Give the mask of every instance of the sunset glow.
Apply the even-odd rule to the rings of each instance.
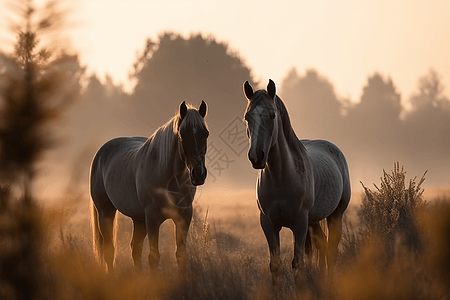
[[[67,34],[90,72],[95,72],[102,76],[109,73],[114,80],[128,86],[128,74],[136,57],[136,52],[142,50],[146,38],[156,38],[165,31],[180,33],[187,37],[192,33],[201,33],[206,36],[211,34],[219,41],[225,42],[242,57],[257,78],[264,82],[270,77],[279,83],[287,74],[288,70],[294,67],[301,73],[308,68],[315,68],[333,83],[339,95],[357,102],[367,77],[375,72],[391,77],[403,97],[408,97],[413,91],[419,77],[432,68],[442,76],[445,86],[450,86],[450,21],[448,17],[450,10],[450,3],[444,0],[428,1],[385,0],[379,1],[280,1],[276,3],[272,1],[165,1],[156,3],[147,1],[84,1],[66,2],[72,10],[71,19],[76,25]],[[2,46],[8,42],[3,35]],[[5,0],[1,0],[0,6],[4,7]]]

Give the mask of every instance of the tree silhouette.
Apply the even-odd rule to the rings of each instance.
[[[209,125],[213,128],[220,130],[237,115],[241,116],[245,106],[241,88],[243,82],[252,78],[250,71],[236,53],[232,52],[226,44],[217,42],[213,37],[206,38],[199,34],[186,39],[174,33],[165,33],[159,36],[159,42],[154,42],[150,39],[147,40],[145,49],[136,61],[133,76],[136,81],[135,91],[131,96],[129,104],[129,111],[132,119],[136,120],[141,130],[145,125],[150,129],[165,123],[176,111],[179,104],[184,100],[197,106],[203,99],[209,104]]]
[[[112,81],[110,77],[106,76],[104,84],[101,82],[97,75],[93,74],[88,79],[88,83],[85,89],[81,94],[79,100],[76,105],[69,110],[67,123],[64,127],[65,134],[72,138],[71,147],[85,147],[87,143],[92,143],[93,139],[103,139],[107,136],[119,134],[118,129],[126,124],[126,120],[121,115],[123,110],[127,103],[128,97],[120,86],[116,86]]]
[[[418,91],[412,96],[410,100],[412,107],[412,111],[411,115],[414,115],[415,112],[422,111],[428,111],[430,110],[448,112],[450,109],[450,102],[449,98],[444,95],[445,88],[442,83],[440,76],[435,70],[431,69],[428,74],[419,78],[418,85]]]
[[[10,55],[2,53],[0,55],[0,80],[1,84],[0,89],[0,178],[3,183],[15,184],[20,182],[26,199],[31,198],[31,184],[36,173],[36,164],[42,157],[43,153],[55,143],[55,138],[51,130],[50,126],[77,96],[80,86],[79,81],[83,70],[79,67],[77,55],[69,55],[63,52],[56,56],[50,48],[39,47],[39,41],[37,37],[42,31],[51,32],[52,24],[52,14],[47,5],[40,15],[31,1],[26,1],[20,9],[23,25],[19,31],[14,53]],[[58,15],[56,11],[53,15]]]
[[[405,156],[404,147],[404,127],[400,119],[400,115],[402,111],[401,100],[400,94],[397,91],[393,82],[390,78],[386,78],[376,73],[368,77],[366,85],[364,87],[360,102],[347,108],[347,112],[343,121],[341,130],[345,135],[343,146],[346,152],[347,158],[352,169],[353,178],[363,179],[371,174],[371,170],[384,166],[388,166],[401,157],[402,161]]]
[[[213,37],[205,37],[200,34],[192,35],[187,39],[177,34],[167,32],[160,35],[158,41],[148,39],[144,50],[136,60],[132,76],[136,81],[136,86],[127,103],[127,119],[133,134],[137,134],[147,136],[164,123],[175,114],[181,102],[185,101],[198,106],[203,99],[208,105],[208,114],[206,120],[210,130],[209,142],[214,144],[208,148],[208,153],[217,160],[220,156],[225,162],[212,161],[207,159],[208,171],[208,178],[213,181],[223,174],[231,175],[233,181],[238,176],[242,176],[238,181],[246,180],[254,183],[254,174],[247,176],[242,175],[252,171],[248,166],[245,155],[238,156],[221,137],[220,133],[232,127],[243,134],[242,143],[246,142],[245,128],[242,122],[244,110],[247,102],[242,92],[242,85],[247,79],[254,84],[250,70],[239,56],[229,48],[227,44],[219,42]]]
[[[68,175],[65,177],[72,177],[75,175],[72,171],[76,171],[78,178],[70,178],[72,184],[78,184],[81,186],[86,186],[88,182],[89,167],[93,156],[95,152],[104,142],[117,136],[134,134],[128,127],[128,121],[125,116],[124,112],[129,96],[123,91],[122,87],[114,84],[109,76],[106,76],[104,82],[100,81],[97,75],[93,74],[87,78],[87,85],[83,91],[79,96],[78,102],[67,111],[65,122],[59,127],[59,134],[65,137],[64,144],[56,150],[52,152],[52,157],[59,162],[53,165],[56,173]]]
[[[391,79],[384,79],[380,74],[376,73],[368,78],[367,84],[363,89],[361,100],[358,104],[349,111],[349,117],[352,118],[359,123],[364,123],[369,125],[367,126],[373,125],[374,128],[388,124],[385,126],[391,126],[399,121],[402,108],[400,100],[401,100],[400,95],[397,91]]]
[[[320,75],[313,69],[307,70],[304,76],[300,76],[295,69],[291,69],[282,83],[282,88],[280,92],[281,97],[286,104],[292,116],[291,117],[294,127],[298,129],[297,135],[302,138],[319,138],[335,140],[341,135],[339,132],[342,121],[342,105],[335,93],[333,85],[327,79]]]
[[[376,73],[368,78],[367,84],[363,89],[363,93],[359,103],[349,109],[346,118],[346,129],[355,140],[354,140],[359,147],[364,147],[366,150],[377,149],[382,142],[386,148],[392,150],[393,144],[397,144],[402,128],[400,117],[402,111],[401,98],[390,78],[384,79],[380,74]]]
[[[51,126],[74,100],[78,94],[80,86],[79,80],[83,71],[79,65],[77,56],[61,53],[57,55],[50,48],[40,47],[38,37],[46,33],[58,33],[62,15],[56,9],[55,2],[46,5],[43,10],[38,10],[31,1],[16,2],[15,12],[21,21],[16,27],[17,39],[14,53],[8,55],[0,52],[0,220],[0,239],[2,246],[0,253],[0,299],[34,299],[47,298],[44,293],[48,272],[44,273],[42,260],[43,228],[40,217],[33,195],[32,188],[37,170],[37,164],[42,158],[45,151],[55,144],[56,139]]]
[[[131,75],[136,85],[131,95],[126,94],[120,86],[116,86],[108,77],[102,82],[95,74],[89,77],[87,86],[81,95],[80,100],[70,109],[66,123],[62,129],[63,134],[69,138],[68,142],[58,150],[55,156],[69,156],[78,159],[67,164],[81,166],[85,169],[83,174],[88,174],[88,166],[94,153],[105,141],[118,136],[148,136],[177,112],[180,102],[185,101],[198,106],[203,99],[208,103],[207,122],[211,133],[208,140],[223,151],[227,150],[231,160],[241,160],[240,164],[234,162],[232,167],[247,169],[245,156],[231,158],[234,153],[224,144],[218,136],[236,117],[241,121],[246,102],[242,92],[242,85],[245,80],[252,80],[250,71],[244,64],[237,54],[232,52],[227,45],[216,41],[213,37],[206,38],[198,34],[185,38],[173,33],[162,33],[157,41],[147,40],[144,48],[135,61]],[[90,153],[81,158],[77,153]],[[212,169],[209,173],[212,179],[213,174]],[[241,169],[234,173],[243,173]],[[250,179],[254,182],[253,173]],[[230,175],[235,171],[229,170]]]
[[[405,126],[408,130],[406,132],[407,141],[405,145],[409,150],[410,161],[426,170],[432,166],[440,166],[429,173],[438,177],[445,178],[446,172],[450,166],[448,160],[448,154],[450,150],[450,100],[444,93],[445,89],[442,83],[440,76],[434,70],[430,70],[428,74],[418,79],[417,90],[410,99],[412,107],[407,113],[404,119]]]

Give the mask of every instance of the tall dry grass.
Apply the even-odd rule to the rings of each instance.
[[[342,253],[339,269],[340,273],[339,280],[335,284],[337,294],[344,299],[447,299],[450,295],[449,275],[450,268],[449,261],[450,211],[450,201],[424,201],[423,194],[424,190],[421,186],[425,179],[425,173],[419,180],[415,177],[406,184],[406,173],[397,161],[391,173],[383,172],[380,186],[374,185],[375,190],[371,190],[362,184],[365,193],[359,212],[359,226],[355,226],[347,220],[341,245]]]
[[[186,278],[179,274],[174,253],[173,228],[170,222],[164,224],[160,237],[161,263],[157,274],[150,274],[148,267],[141,273],[134,272],[129,246],[132,225],[126,217],[119,217],[119,235],[115,275],[109,275],[97,263],[92,253],[91,240],[88,224],[88,200],[79,195],[65,202],[64,209],[52,211],[34,206],[30,209],[18,205],[5,188],[1,190],[2,208],[0,221],[1,253],[0,298],[7,299],[212,299],[445,299],[450,296],[449,282],[450,278],[450,218],[450,203],[444,199],[437,201],[424,201],[420,181],[413,179],[405,185],[406,172],[395,165],[392,173],[384,172],[381,185],[373,190],[366,188],[365,200],[361,204],[359,218],[353,225],[347,220],[340,248],[340,254],[335,277],[331,282],[322,275],[312,259],[307,261],[305,271],[308,285],[301,288],[296,287],[290,265],[292,257],[291,244],[282,249],[283,273],[280,285],[273,288],[268,263],[268,249],[262,234],[255,238],[255,233],[260,230],[258,220],[242,213],[218,220],[207,210],[196,209],[188,240],[189,259]],[[389,193],[397,195],[397,212],[387,208],[394,199]],[[407,238],[412,234],[415,238],[412,244]],[[391,223],[387,223],[387,215],[398,215],[389,219]],[[405,216],[400,216],[403,210],[407,212]],[[410,222],[404,222],[404,218],[409,218]]]

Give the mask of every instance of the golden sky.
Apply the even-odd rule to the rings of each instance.
[[[218,41],[227,42],[231,49],[237,51],[251,69],[256,78],[265,83],[269,77],[280,83],[290,68],[295,67],[302,74],[306,68],[315,68],[333,83],[338,95],[358,100],[367,77],[377,71],[386,76],[390,76],[404,99],[409,97],[416,87],[418,77],[425,75],[431,67],[440,74],[447,89],[445,94],[450,95],[450,0],[396,0],[358,1],[354,0],[282,1],[247,1],[229,0],[225,1],[207,0],[190,1],[98,0],[69,1],[69,6],[74,8],[70,19],[78,24],[69,34],[73,45],[80,54],[82,63],[99,74],[109,73],[115,81],[127,84],[127,75],[136,57],[136,52],[142,50],[147,36],[156,39],[159,34],[168,30],[188,36],[192,32],[215,36]],[[0,49],[6,43],[0,34]],[[6,0],[0,0],[1,8]]]

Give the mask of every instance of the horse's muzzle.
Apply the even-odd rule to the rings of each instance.
[[[248,156],[249,159],[254,169],[264,169],[266,162],[264,151],[260,151],[259,153],[249,151]]]
[[[265,162],[258,162],[256,163],[252,163],[253,168],[256,169],[264,169],[265,167]]]
[[[190,175],[191,182],[194,186],[203,185],[205,181],[207,174],[207,170],[205,166],[203,165],[197,165],[196,167],[191,170]]]

